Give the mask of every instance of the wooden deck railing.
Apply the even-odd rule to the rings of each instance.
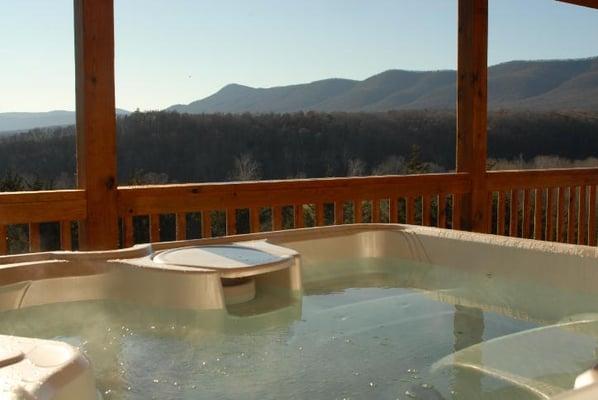
[[[517,171],[497,171],[487,173],[488,204],[491,209],[491,224],[488,228],[488,233],[570,243],[596,245],[596,186],[598,182],[598,168],[581,168],[579,169],[560,169]]]
[[[437,174],[289,180],[119,187],[117,199],[121,230],[120,245],[125,247],[142,242],[204,237],[335,224],[369,222],[407,223],[458,229],[460,195],[471,192],[471,176],[467,173]],[[496,234],[563,242],[596,245],[596,186],[598,182],[598,168],[514,171],[490,171],[486,175],[489,221],[487,232]],[[0,193],[0,254],[18,251],[69,250],[76,246],[76,222],[87,219],[85,190],[63,190],[34,192]],[[58,240],[42,240],[43,234],[58,236]],[[27,243],[17,248],[10,243],[17,239]]]
[[[40,223],[52,222],[59,225],[59,239],[61,249],[68,250],[72,248],[71,226],[74,221],[84,220],[86,216],[86,199],[84,190],[60,190],[55,191],[20,192],[12,193],[0,193],[0,254],[5,254],[9,252],[9,226],[26,224],[25,229],[19,230],[27,235],[28,249],[31,253],[40,251],[41,247]]]
[[[214,232],[212,218],[219,213],[224,216],[227,235],[244,232],[259,232],[265,226],[275,230],[291,227],[299,228],[306,226],[306,216],[310,219],[310,225],[318,226],[354,222],[371,222],[400,222],[399,216],[404,215],[403,222],[414,223],[417,214],[423,224],[430,225],[433,218],[442,226],[447,226],[446,207],[437,207],[439,197],[447,205],[447,196],[469,192],[469,175],[453,173],[399,176],[360,177],[203,184],[169,185],[137,187],[120,187],[118,191],[119,217],[123,218],[125,247],[134,243],[133,217],[149,216],[149,241],[163,240],[160,230],[160,215],[176,214],[176,239],[186,239],[186,225],[189,213],[200,213],[202,237],[211,237]],[[244,230],[240,230],[240,220],[244,213],[248,221]],[[269,221],[263,221],[264,214]],[[268,208],[270,213],[262,213]]]

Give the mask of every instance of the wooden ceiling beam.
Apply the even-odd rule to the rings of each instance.
[[[556,0],[558,1],[575,5],[598,9],[598,0]]]

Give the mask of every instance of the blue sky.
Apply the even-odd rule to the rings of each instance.
[[[263,87],[306,82],[332,77],[362,79],[388,69],[432,70],[456,68],[456,0],[115,0],[117,106],[128,109],[160,109],[176,103],[186,103],[211,94],[230,82]],[[17,111],[44,111],[56,109],[74,109],[74,70],[72,0],[20,0],[3,2],[0,6],[0,112]],[[490,26],[489,63],[494,64],[515,59],[548,59],[598,56],[598,11],[547,0],[490,0]]]

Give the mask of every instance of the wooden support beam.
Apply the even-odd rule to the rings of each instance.
[[[158,214],[153,214],[149,216],[150,220],[150,242],[159,242],[160,240],[160,215]]]
[[[460,228],[477,232],[486,232],[489,221],[487,201],[486,176],[487,141],[487,76],[488,72],[487,59],[488,27],[488,0],[459,0],[458,7],[458,63],[457,86],[457,131],[456,164],[457,172],[469,172],[471,176],[471,192],[462,196],[460,203]]]
[[[113,0],[74,0],[75,43],[77,131],[77,187],[86,190],[87,204],[87,219],[80,225],[79,240],[81,250],[101,250],[117,248],[119,235],[117,207],[116,156],[116,133],[114,61],[114,13]]]
[[[586,186],[582,185],[579,190],[579,194],[578,222],[578,236],[577,243],[581,245],[587,244],[587,229],[586,231],[588,221],[587,218],[587,193]]]
[[[334,224],[339,225],[345,224],[344,223],[344,204],[346,204],[342,201],[336,201],[334,204],[335,215],[335,219]]]
[[[358,200],[354,200],[354,222],[357,223],[362,223],[363,221],[363,200],[359,199]]]
[[[497,235],[505,235],[506,205],[506,193],[501,191],[502,192],[498,192],[497,218]]]
[[[588,244],[591,246],[596,246],[596,188],[595,184],[590,186],[589,199],[588,226]]]
[[[461,220],[462,222],[461,213],[462,209],[463,209],[461,200],[463,196],[457,194],[453,194],[452,197],[451,223],[451,228],[457,230],[461,230]]]
[[[510,209],[509,232],[509,236],[513,237],[517,237],[518,235],[519,207],[519,190],[514,188],[511,192],[510,203]]]
[[[381,216],[380,199],[373,199],[371,205],[372,203],[372,207],[371,222],[374,223],[380,223],[381,221]]]
[[[564,242],[565,240],[564,236],[565,216],[565,193],[566,187],[558,187],[557,208],[557,221],[556,242]]]
[[[304,213],[303,204],[298,204],[294,206],[294,228],[296,229],[305,227],[304,226]]]
[[[575,186],[569,186],[569,194],[567,207],[567,242],[570,244],[576,244],[575,229],[575,212],[576,204],[577,190]]]
[[[395,224],[399,222],[398,217],[398,199],[394,196],[389,199],[389,222]]]
[[[201,220],[202,238],[208,238],[212,237],[212,220],[211,216],[210,211],[205,210],[201,212]]]
[[[556,0],[558,1],[567,3],[575,5],[598,9],[598,0]]]
[[[272,230],[277,231],[279,231],[283,229],[283,210],[282,206],[273,206],[272,209]]]
[[[546,217],[546,232],[545,241],[553,241],[554,239],[554,188],[548,188],[547,194]]]
[[[249,212],[250,212],[250,232],[252,233],[259,232],[261,231],[260,212],[261,209],[259,207],[255,208],[251,208]]]
[[[123,217],[124,227],[124,247],[127,248],[133,246],[135,243],[134,232],[133,217],[128,215]]]
[[[324,204],[324,203],[319,202],[315,204],[315,226],[323,226],[325,225]]]
[[[8,236],[7,232],[8,230],[6,225],[0,224],[0,255],[4,255],[8,253],[8,240],[7,236]]]
[[[544,189],[536,189],[534,196],[534,223],[533,238],[536,240],[542,240],[543,224],[542,225],[543,202],[543,197]]]
[[[38,223],[30,223],[29,226],[29,252],[39,252],[41,249],[40,225],[39,223]]]
[[[438,227],[442,228],[446,228],[447,224],[446,215],[446,194],[442,193],[441,192],[438,196],[438,211],[437,217],[438,223]]]
[[[427,226],[431,226],[431,204],[432,204],[430,195],[423,195],[422,198],[422,225]]]
[[[523,190],[523,205],[522,238],[531,238],[530,234],[532,226],[531,211],[532,206],[531,205],[531,189],[527,188]]]
[[[405,206],[406,224],[411,224],[411,225],[415,224],[415,214],[414,210],[415,206],[415,202],[412,197],[405,197]]]
[[[230,208],[226,210],[226,235],[235,235],[236,233],[236,209],[232,208]]]
[[[180,213],[176,213],[176,240],[183,240],[187,239],[186,235],[187,225],[187,214],[184,212]]]
[[[60,246],[61,250],[69,251],[72,250],[72,244],[71,225],[71,221],[60,221]]]

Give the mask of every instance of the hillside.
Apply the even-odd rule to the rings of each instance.
[[[431,109],[454,109],[456,98],[456,71],[420,71],[389,70],[361,81],[342,79],[326,79],[305,84],[268,88],[255,88],[234,84],[228,85],[213,95],[186,105],[173,105],[166,110],[195,114],[199,113],[230,112],[234,113],[251,112],[261,113],[268,112],[324,111],[344,111],[348,112]],[[494,109],[529,110],[537,111],[562,110],[598,111],[598,57],[589,59],[538,61],[514,61],[489,67],[489,108]]]
[[[418,147],[421,160],[436,164],[434,170],[449,170],[454,167],[456,127],[454,111],[396,111],[381,113],[208,114],[194,115],[169,112],[137,112],[117,119],[118,179],[119,183],[212,182],[248,178],[275,179],[372,174],[404,173],[414,145]],[[598,155],[598,114],[567,112],[517,112],[495,111],[488,114],[488,150],[489,158],[528,161],[539,155],[551,155],[572,160],[581,160]],[[15,135],[0,137],[0,180],[15,171],[33,182],[40,180],[58,187],[73,187],[76,162],[75,128],[70,126],[35,130]]]
[[[392,110],[454,110],[456,99],[455,71],[421,71],[389,70],[360,81],[345,79],[327,79],[304,84],[267,88],[254,88],[237,84],[229,84],[213,95],[186,105],[180,104],[171,106],[165,110],[191,114],[214,113],[279,113],[303,111],[380,112]],[[514,61],[492,66],[489,70],[489,106],[491,110],[536,111],[571,111],[598,112],[598,57],[586,59],[537,61]],[[75,113],[71,111],[53,111],[38,113],[0,113],[0,134],[42,127],[71,125],[75,123]],[[127,115],[128,111],[118,109],[118,114]]]

